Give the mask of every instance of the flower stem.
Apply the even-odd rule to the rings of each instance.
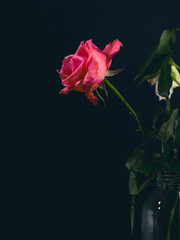
[[[144,134],[144,133],[139,120],[136,113],[135,112],[132,108],[127,102],[124,98],[114,86],[105,78],[104,80],[107,85],[111,88],[118,97],[128,109],[131,114],[132,114],[138,125],[138,127],[140,131],[142,134],[143,136]]]
[[[171,106],[170,99],[168,97],[166,100],[166,112],[170,111],[169,112],[171,111]]]
[[[178,202],[178,196],[179,198],[178,193],[173,207],[171,211],[169,219],[168,228],[166,240],[170,240],[171,238],[170,239],[171,233],[171,231],[172,223],[175,211],[176,206]]]
[[[180,192],[178,192],[179,196],[178,205],[178,236],[179,238],[177,239],[180,239]]]

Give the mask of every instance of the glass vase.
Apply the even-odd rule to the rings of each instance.
[[[157,173],[156,182],[156,189],[152,193],[147,199],[144,204],[142,209],[141,222],[141,240],[180,240],[180,171],[165,171]]]

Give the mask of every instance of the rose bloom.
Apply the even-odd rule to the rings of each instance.
[[[104,50],[100,50],[98,47],[93,44],[91,39],[85,42],[83,40],[74,55],[66,56],[63,61],[62,68],[58,72],[62,81],[62,85],[66,87],[60,91],[60,94],[66,94],[74,90],[75,91],[84,92],[90,102],[91,101],[94,105],[98,105],[98,97],[94,96],[93,91],[96,90],[103,80],[104,80],[106,72],[109,68],[111,64],[113,56],[119,51],[121,46],[123,46],[121,42],[117,39],[107,45]]]
[[[172,94],[173,94],[174,87],[175,88],[180,87],[180,75],[176,67],[172,65],[171,68],[171,72],[173,73],[176,80],[176,82],[173,78],[172,85],[169,91],[169,95],[168,98],[170,99]],[[159,97],[159,101],[164,100],[166,100],[166,98],[159,95],[158,86],[158,82],[160,75],[159,73],[156,77],[146,80],[150,83],[152,84],[150,85],[155,85],[155,94]]]

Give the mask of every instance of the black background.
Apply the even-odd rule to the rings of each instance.
[[[16,153],[18,161],[14,162],[11,168],[16,167],[19,173],[15,176],[19,181],[19,196],[15,186],[15,193],[23,207],[23,213],[19,215],[23,223],[22,228],[26,230],[23,236],[25,240],[30,236],[39,239],[45,236],[49,239],[130,239],[130,227],[129,212],[130,198],[128,192],[128,172],[124,165],[133,148],[140,141],[140,134],[135,131],[136,124],[124,106],[109,89],[109,100],[104,108],[102,101],[96,107],[88,101],[84,94],[77,92],[72,92],[65,96],[59,95],[59,91],[63,88],[56,69],[60,69],[64,57],[75,52],[80,42],[92,39],[94,44],[103,49],[108,43],[117,38],[125,45],[113,59],[111,69],[126,67],[124,71],[110,79],[137,113],[145,130],[151,129],[152,115],[159,100],[154,93],[154,88],[147,83],[137,86],[133,83],[133,79],[143,63],[153,49],[164,29],[180,27],[178,1],[165,2],[114,1],[54,1],[38,1],[18,6],[10,18],[11,29],[9,41],[14,43],[15,54],[10,54],[11,62],[15,69],[13,76],[14,85],[18,88],[17,101],[11,100],[10,105],[14,107],[10,114],[10,124],[13,130],[10,140],[13,144],[11,152]],[[137,204],[138,213],[135,239],[139,239],[140,229],[140,211],[144,195]],[[178,35],[174,60],[180,65],[180,39]],[[174,106],[179,102],[179,89],[176,89],[172,99]],[[18,235],[20,228],[16,228]]]

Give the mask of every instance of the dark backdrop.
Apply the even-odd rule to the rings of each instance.
[[[154,93],[154,88],[145,83],[138,87],[133,83],[133,79],[141,66],[152,50],[164,29],[180,27],[178,1],[167,3],[147,1],[141,2],[127,0],[123,1],[49,1],[45,0],[24,4],[24,9],[16,12],[18,22],[22,27],[19,33],[14,27],[17,53],[14,57],[14,63],[18,65],[22,78],[20,85],[21,93],[18,97],[18,104],[14,107],[16,133],[20,138],[20,146],[14,147],[22,160],[18,166],[24,177],[20,179],[23,193],[23,200],[24,208],[23,217],[29,220],[24,222],[23,226],[26,230],[24,239],[38,229],[38,240],[44,235],[49,239],[130,239],[129,210],[130,198],[128,192],[128,172],[124,165],[133,148],[140,141],[139,133],[135,132],[136,124],[126,109],[113,93],[109,89],[109,100],[105,106],[101,102],[95,107],[82,93],[72,92],[65,96],[58,95],[59,91],[63,88],[56,69],[60,69],[64,57],[75,52],[81,41],[91,39],[101,49],[111,41],[117,38],[125,45],[113,59],[111,69],[126,67],[123,72],[110,79],[138,114],[145,131],[151,128],[153,113],[158,100]],[[178,36],[177,47],[173,59],[180,64],[180,40]],[[136,240],[140,232],[140,214],[141,204],[138,205]],[[176,89],[172,100],[176,105],[179,100],[179,89]],[[18,16],[19,11],[22,15]],[[19,79],[17,75],[15,79]]]

